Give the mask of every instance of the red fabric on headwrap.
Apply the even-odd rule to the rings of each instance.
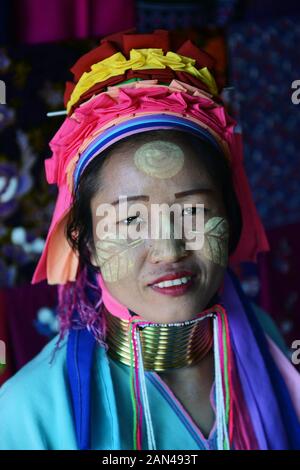
[[[123,53],[127,56],[131,49],[139,49],[148,48],[150,44],[152,48],[158,48],[162,49],[165,53],[170,50],[170,44],[169,35],[167,31],[161,30],[157,30],[152,34],[123,34]]]
[[[201,50],[197,47],[189,40],[186,40],[180,47],[176,52],[181,55],[185,56],[190,57],[196,60],[196,64],[197,68],[206,67],[210,68],[208,69],[213,69],[215,65],[215,60],[211,55],[206,52]]]
[[[88,72],[93,64],[102,60],[114,54],[118,51],[110,42],[106,41],[96,48],[93,49],[87,53],[80,57],[80,58],[73,66],[70,70],[74,74],[74,79],[76,83],[84,72]]]
[[[236,148],[236,155],[239,156],[236,160],[232,168],[232,174],[234,187],[239,203],[242,215],[242,222],[243,224],[241,236],[237,247],[230,258],[230,262],[233,266],[238,264],[243,261],[248,261],[257,262],[257,252],[269,251],[269,245],[264,228],[261,221],[254,203],[249,184],[243,164],[243,148],[242,135],[239,133],[235,133],[234,145]]]
[[[100,45],[82,56],[74,65],[71,70],[74,76],[74,82],[67,82],[64,97],[64,103],[66,107],[68,101],[76,84],[84,72],[90,71],[92,65],[101,61],[120,51],[127,58],[131,49],[155,48],[162,49],[165,53],[172,50],[181,55],[195,59],[197,68],[208,67],[213,73],[217,62],[210,54],[194,45],[190,39],[194,35],[191,33],[182,35],[171,33],[165,30],[156,30],[151,34],[135,34],[134,30],[111,35],[101,40]],[[136,71],[130,70],[121,75],[118,81],[113,80],[115,77],[107,85],[103,82],[97,84],[93,90],[88,90],[87,98],[81,100],[72,107],[72,113],[78,105],[94,94],[104,91],[106,86],[118,83],[140,75],[131,75],[132,72],[146,72],[140,76],[145,79],[156,79],[167,83],[176,78],[201,88],[204,84],[192,77],[188,74],[180,71],[175,72],[167,67],[163,70],[156,70],[157,76],[154,70]],[[209,43],[205,47],[209,47]]]

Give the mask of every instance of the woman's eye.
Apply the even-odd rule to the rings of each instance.
[[[182,213],[184,214],[182,215],[194,215],[202,212],[202,210],[206,213],[210,210],[206,208],[201,209],[203,208],[192,207],[188,207],[188,208],[183,209]]]
[[[137,215],[135,216],[128,217],[128,218],[123,220],[122,223],[126,224],[124,225],[130,225],[133,221],[136,225],[137,224],[142,222],[142,219],[138,216]]]

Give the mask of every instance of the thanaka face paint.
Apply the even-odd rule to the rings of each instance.
[[[134,240],[130,239],[124,234],[120,233],[117,237],[115,233],[106,233],[104,237],[96,243],[96,257],[104,279],[108,282],[116,282],[122,279],[128,275],[134,266],[134,261],[133,250],[145,241],[142,237]],[[201,249],[195,249],[202,252],[205,257],[214,263],[226,267],[228,260],[228,251],[229,225],[227,220],[221,217],[213,217],[207,221],[204,227],[204,244]],[[152,256],[158,256],[165,257],[171,251],[181,256],[183,255],[182,250],[185,251],[182,241],[174,242],[167,241],[161,242],[165,239],[176,238],[176,229],[171,222],[168,216],[162,213],[159,223],[159,245],[155,244],[152,248]],[[198,233],[198,230],[190,230],[191,233]]]
[[[221,265],[222,267],[226,267],[228,262],[228,251],[229,229],[229,224],[226,218],[219,217],[212,217],[205,223],[204,230],[204,238],[203,253],[205,257],[213,262],[213,263]],[[191,231],[192,233],[196,233],[196,231]]]
[[[181,148],[172,142],[156,140],[142,145],[134,154],[134,162],[138,169],[148,175],[156,178],[165,179],[175,176],[182,168],[184,164],[184,154]]]
[[[145,241],[142,239],[138,239],[129,241],[125,238],[116,238],[114,234],[106,234],[105,239],[100,240],[95,244],[96,252],[96,258],[100,268],[103,279],[109,282],[116,282],[127,276],[130,272],[134,265],[134,262],[131,251]]]

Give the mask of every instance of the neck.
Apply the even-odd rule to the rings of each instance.
[[[137,343],[136,338],[138,333],[143,361],[144,370],[153,370],[161,372],[178,370],[188,368],[189,374],[194,372],[198,373],[204,364],[203,360],[211,350],[213,342],[212,319],[214,315],[214,308],[217,304],[217,299],[213,298],[208,308],[191,320],[166,324],[149,321],[129,310],[112,296],[107,289],[101,275],[98,275],[98,281],[102,290],[103,310],[106,326],[106,336],[105,340],[108,346],[108,355],[126,365],[130,366],[136,356],[132,357],[132,351]]]
[[[195,378],[195,381],[199,383],[199,379],[203,376],[207,377],[211,375],[212,367],[214,362],[213,351],[212,346],[208,351],[199,361],[188,366],[185,366],[178,368],[169,369],[161,372],[159,375],[166,378],[171,383],[179,381],[185,381],[186,379]]]

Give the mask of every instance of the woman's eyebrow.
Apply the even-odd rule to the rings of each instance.
[[[126,201],[138,200],[142,200],[149,201],[149,196],[143,195],[137,195],[133,196],[120,196],[118,199],[111,203],[113,205],[115,205]]]
[[[179,192],[174,194],[175,198],[178,198],[187,196],[195,194],[207,194],[212,193],[215,191],[211,188],[198,188],[196,189],[189,190],[187,191]]]

